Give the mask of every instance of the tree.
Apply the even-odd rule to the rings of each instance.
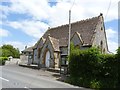
[[[2,57],[7,57],[11,56],[15,58],[18,58],[20,55],[19,49],[18,48],[14,48],[12,45],[4,45],[0,47],[1,52],[2,50],[2,55],[1,53]]]

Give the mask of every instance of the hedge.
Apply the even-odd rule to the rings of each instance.
[[[0,57],[0,65],[5,65],[5,61],[8,60],[8,57]]]
[[[69,70],[70,76],[68,80],[69,83],[80,86],[92,88],[117,88],[119,86],[118,82],[119,84],[118,77],[119,77],[118,70],[118,61],[120,60],[118,60],[116,55],[112,54],[100,54],[100,52],[97,48],[93,48],[95,47],[85,50],[81,50],[74,48],[73,50],[73,45],[71,51],[69,58]]]
[[[116,58],[117,56],[118,68],[118,82],[117,87],[120,88],[120,46],[117,51]]]

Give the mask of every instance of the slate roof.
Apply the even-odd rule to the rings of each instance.
[[[22,51],[23,52],[33,52],[33,46],[31,47],[29,47]]]
[[[71,24],[71,38],[75,32],[79,33],[81,37],[82,41],[83,39],[83,44],[91,45],[92,43],[92,38],[94,34],[94,32],[99,21],[100,21],[99,17],[103,15],[99,15],[99,16],[84,20],[72,23]],[[68,42],[68,38],[69,26],[68,24],[60,26],[53,28],[52,28],[46,31],[46,32],[43,36],[43,38],[47,38],[48,35],[50,35],[50,36],[59,40],[59,45],[62,46],[67,46]]]
[[[54,49],[54,51],[60,51],[59,48],[59,40],[49,36],[49,40],[50,40],[52,45]]]
[[[45,40],[42,36],[37,42],[36,44],[35,42],[35,46],[34,44],[33,49],[37,48],[37,47],[41,40],[44,42],[45,42]],[[39,46],[42,47],[42,45]]]

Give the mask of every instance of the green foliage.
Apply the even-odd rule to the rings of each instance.
[[[120,61],[120,46],[117,51],[117,57]]]
[[[2,52],[1,55],[3,57],[7,57],[11,56],[15,58],[17,58],[21,55],[20,54],[19,50],[15,48],[11,45],[4,45],[0,47],[0,51]]]
[[[118,82],[117,87],[120,88],[120,46],[117,51],[116,57],[117,59],[118,67],[117,65],[118,69]]]
[[[100,67],[101,65],[101,72],[99,72],[99,76],[97,76],[98,79],[101,83],[101,87],[104,88],[115,88],[118,81],[118,70],[117,63],[118,65],[117,60],[115,55],[106,54],[108,55],[100,55],[101,62],[102,60]]]
[[[0,65],[4,65],[6,60],[8,60],[8,57],[0,57]]]
[[[100,53],[99,49],[98,49],[94,47],[84,50],[82,50],[78,49],[73,46],[70,47],[72,47],[71,52],[69,58],[70,59],[69,62],[69,70],[70,76],[68,82],[75,85],[87,87],[93,88],[97,89],[95,88],[116,88],[118,83],[118,76],[119,78],[118,71],[118,64],[117,60],[119,59],[115,59],[120,55],[118,52],[117,57],[113,54],[100,54]],[[119,53],[119,50],[118,51]]]
[[[100,81],[94,80],[93,79],[90,83],[90,88],[96,88],[96,89],[100,88],[101,84]]]

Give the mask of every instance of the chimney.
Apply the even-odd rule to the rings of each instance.
[[[103,13],[100,13],[100,16],[103,16]]]
[[[25,49],[27,49],[27,45],[26,44]]]
[[[50,28],[51,27],[48,27],[48,31]]]

